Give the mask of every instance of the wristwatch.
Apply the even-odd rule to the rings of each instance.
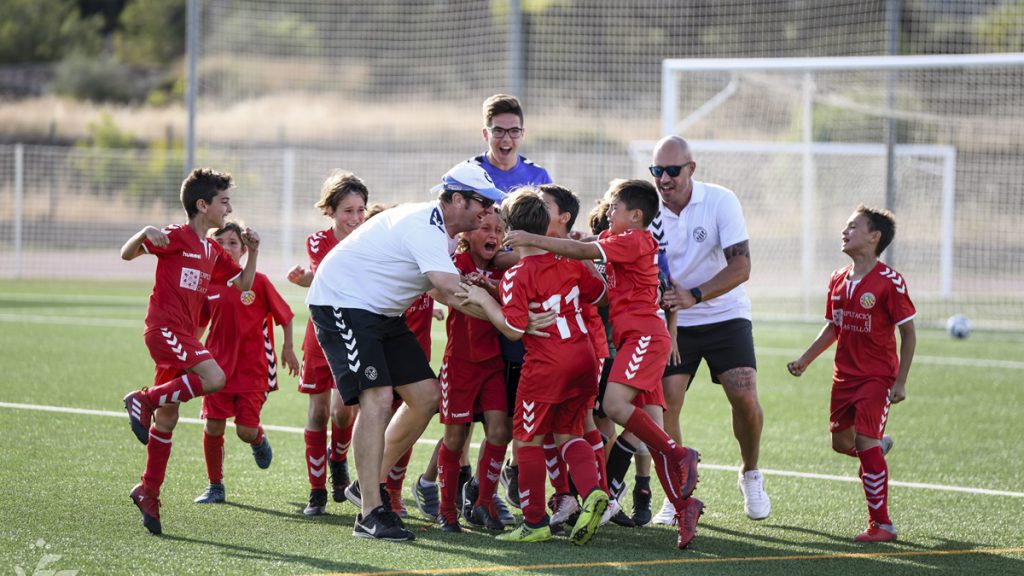
[[[701,291],[699,287],[695,287],[690,289],[690,293],[695,299],[697,304],[703,302],[703,296]]]

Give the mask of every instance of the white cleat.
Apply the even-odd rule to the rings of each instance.
[[[749,518],[753,520],[761,520],[766,518],[770,515],[771,505],[770,500],[764,489],[764,483],[762,473],[758,470],[752,470],[745,473],[740,472],[738,480],[738,487],[744,499],[744,509]]]
[[[672,526],[676,524],[676,511],[674,505],[667,498],[664,499],[662,508],[653,518],[652,523]]]

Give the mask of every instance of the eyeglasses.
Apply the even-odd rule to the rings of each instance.
[[[522,137],[524,130],[519,127],[508,128],[508,129],[500,127],[487,127],[493,137],[500,140],[507,135],[514,140]]]
[[[655,165],[649,166],[649,170],[653,177],[660,178],[664,173],[668,173],[669,176],[673,178],[678,177],[684,168],[694,163],[690,162],[682,165],[675,165],[665,166]]]

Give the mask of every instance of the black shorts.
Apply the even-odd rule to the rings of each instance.
[[[358,404],[360,393],[367,389],[386,386],[395,387],[436,377],[414,334],[409,329],[403,317],[389,317],[360,309],[310,305],[310,312],[318,341],[325,354],[337,387],[346,406]]]
[[[663,376],[682,374],[691,375],[690,384],[702,359],[706,360],[714,383],[720,383],[718,375],[733,368],[747,367],[756,369],[756,363],[752,333],[752,323],[746,319],[736,319],[717,323],[688,327],[678,327],[677,342],[681,359],[680,365],[667,365]]]
[[[508,416],[513,417],[516,404],[516,397],[523,363],[510,362],[505,361],[504,379],[508,404]]]
[[[614,360],[614,356],[601,360],[602,365],[602,369],[599,382],[599,391],[594,408],[593,413],[596,418],[606,418],[606,414],[603,410],[603,400],[607,387],[609,378]]]

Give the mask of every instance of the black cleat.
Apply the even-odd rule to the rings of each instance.
[[[308,504],[302,513],[307,516],[318,516],[324,514],[327,502],[327,493],[326,489],[314,489],[310,492]]]
[[[328,459],[330,474],[329,478],[332,488],[332,497],[335,502],[341,503],[346,501],[345,489],[351,484],[348,468],[347,460],[340,461],[336,461]]]

